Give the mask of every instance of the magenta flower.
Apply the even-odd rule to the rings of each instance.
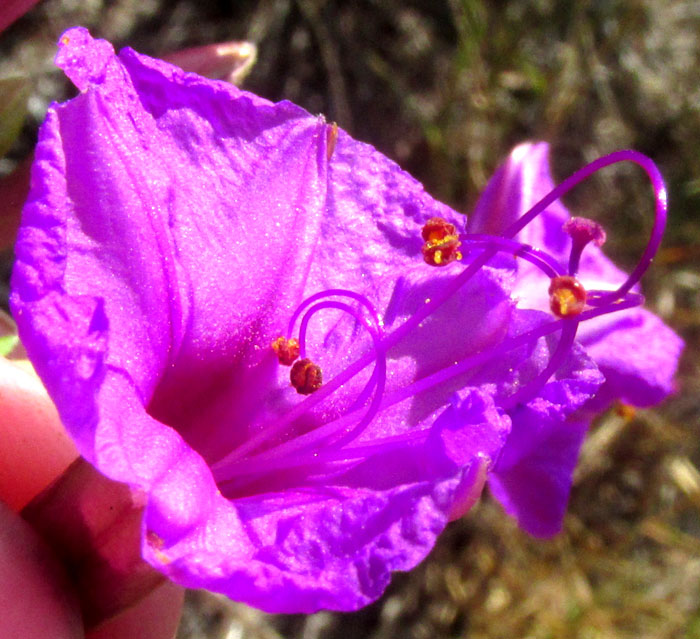
[[[575,318],[517,305],[511,287],[521,285],[512,262],[494,259],[498,251],[517,252],[552,277],[561,271],[556,259],[506,236],[462,235],[463,217],[429,197],[418,183],[378,152],[288,102],[274,104],[224,83],[207,80],[125,49],[117,57],[109,43],[91,38],[85,29],[72,29],[62,36],[57,61],[81,92],[73,101],[51,107],[37,146],[32,188],[18,239],[11,303],[25,346],[82,454],[104,474],[144,491],[143,555],[151,564],[184,586],[209,588],[272,612],[309,612],[322,608],[352,610],[380,596],[393,571],[410,569],[427,555],[445,524],[472,506],[502,453],[525,454],[544,428],[559,432],[592,401],[604,378],[574,338],[579,322],[640,302],[629,290],[590,297]],[[551,463],[557,477],[571,468],[555,454]],[[562,285],[553,292],[564,305],[568,293]]]
[[[655,254],[662,236],[666,194],[658,171],[648,159],[634,152],[621,152],[595,162],[555,189],[548,163],[548,144],[522,144],[514,150],[492,179],[470,217],[467,226],[470,233],[502,233],[546,197],[549,202],[539,215],[517,233],[516,238],[526,245],[539,248],[582,282],[588,290],[612,290],[618,287],[621,294],[638,290],[637,282]],[[596,394],[574,418],[567,421],[532,419],[513,415],[513,430],[497,466],[490,476],[490,487],[509,513],[514,514],[525,529],[538,536],[548,536],[559,532],[571,485],[571,478],[582,440],[593,416],[617,400],[639,407],[647,407],[658,403],[674,390],[674,377],[683,345],[682,340],[657,317],[645,309],[636,306],[613,314],[605,314],[581,323],[576,337],[604,374],[605,382]],[[605,234],[601,227],[587,220],[572,217],[557,198],[592,172],[618,160],[630,160],[641,165],[650,175],[657,199],[657,219],[650,242],[635,271],[628,277],[607,258],[599,247],[605,242]],[[542,281],[542,273],[529,262],[519,260],[513,294],[522,308],[549,308],[550,300]]]

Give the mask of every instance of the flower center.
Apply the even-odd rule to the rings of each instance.
[[[408,432],[361,444],[353,443],[379,412],[417,394],[434,388],[534,340],[560,331],[559,341],[544,369],[503,403],[506,410],[532,399],[565,362],[580,322],[641,304],[643,297],[629,292],[648,267],[659,245],[666,218],[666,193],[660,174],[651,160],[633,151],[621,151],[599,159],[579,171],[559,185],[500,235],[459,234],[454,225],[440,218],[431,218],[422,229],[424,261],[431,266],[443,266],[462,259],[461,246],[475,254],[468,265],[421,308],[395,329],[385,332],[382,321],[370,301],[360,293],[342,289],[331,289],[316,293],[302,302],[290,319],[287,336],[276,339],[271,346],[282,365],[291,365],[291,383],[300,394],[308,396],[211,467],[219,484],[279,468],[352,460],[373,450],[378,451],[426,436],[428,429]],[[474,276],[498,251],[514,254],[537,266],[548,277],[551,309],[556,318],[522,334],[504,339],[385,395],[387,351],[409,335]],[[651,237],[639,263],[624,283],[614,291],[587,290],[575,277],[582,251],[588,243],[602,244],[606,235],[600,226],[589,220],[575,217],[563,226],[573,240],[567,274],[555,258],[544,251],[518,242],[512,237],[557,199],[595,171],[620,161],[634,161],[646,171],[654,188],[656,215]],[[306,335],[309,323],[315,314],[332,307],[353,317],[369,335],[372,347],[323,386],[321,369],[306,356]],[[364,387],[346,412],[311,430],[273,444],[295,423],[373,362],[375,367]],[[292,337],[296,323],[300,316],[299,338]],[[334,298],[341,298],[354,302],[353,306]]]

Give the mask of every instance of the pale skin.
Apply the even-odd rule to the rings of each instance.
[[[74,445],[65,433],[51,401],[28,363],[10,361],[0,356],[0,611],[0,636],[30,639],[76,639],[85,637],[89,639],[171,639],[175,635],[180,615],[184,593],[182,588],[167,581],[135,606],[86,634],[76,601],[61,566],[30,527],[16,513],[66,468],[78,455]]]

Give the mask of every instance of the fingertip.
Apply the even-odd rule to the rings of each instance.
[[[17,515],[0,502],[0,610],[0,637],[21,637],[25,639],[79,639],[84,637],[83,628],[78,605],[60,565],[32,528]]]
[[[16,362],[0,357],[0,442],[0,499],[17,512],[66,469],[78,455],[78,451],[61,423],[53,403],[40,381],[30,368]]]
[[[154,590],[136,605],[130,608],[121,614],[87,633],[86,639],[123,639],[127,637],[139,637],[139,639],[171,639],[176,635],[184,599],[184,589],[173,582],[167,581]]]

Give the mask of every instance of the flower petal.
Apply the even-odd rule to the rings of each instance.
[[[290,307],[304,283],[291,281],[292,265],[302,268],[310,254],[325,191],[317,164],[323,161],[322,124],[290,104],[254,108],[249,97],[218,83],[204,83],[161,63],[145,64],[133,52],[116,59],[106,42],[89,40],[82,29],[67,32],[59,59],[85,93],[50,113],[37,150],[33,190],[27,206],[14,279],[14,311],[21,315],[23,303],[41,304],[48,290],[62,291],[58,306],[71,299],[93,300],[95,307],[102,303],[109,329],[108,365],[128,372],[146,405],[156,390],[168,396],[170,413],[177,411],[179,402],[211,395],[211,380],[241,359],[253,332],[263,330],[277,305]],[[156,397],[151,411],[167,414]],[[265,237],[265,250],[249,251]],[[135,86],[154,98],[148,105]],[[266,165],[255,168],[262,153],[266,153]],[[271,210],[279,227],[268,224]],[[64,309],[69,328],[71,310]]]
[[[191,533],[173,540],[164,539],[158,531],[169,528],[147,514],[148,536],[145,551],[147,559],[184,586],[212,588],[269,612],[313,612],[321,608],[351,610],[377,599],[388,583],[392,571],[411,569],[427,555],[452,514],[456,500],[480,493],[479,470],[481,462],[496,456],[508,432],[511,422],[498,414],[490,396],[473,389],[456,398],[435,423],[429,434],[408,447],[384,447],[360,464],[323,481],[231,501],[216,496],[207,515]]]
[[[490,473],[488,479],[489,487],[508,513],[517,518],[521,527],[535,536],[550,536],[560,531],[572,481],[572,476],[587,424],[578,417],[578,411],[587,406],[596,395],[604,379],[597,367],[581,346],[575,342],[567,358],[554,376],[525,405],[518,405],[507,411],[513,426],[497,463]],[[509,394],[523,385],[545,368],[558,341],[554,335],[539,340],[528,348],[527,356],[519,352],[519,363],[506,360],[499,364],[511,371],[500,392]],[[516,335],[551,320],[546,314],[535,311],[519,311],[511,329]]]
[[[468,219],[466,232],[500,234],[554,188],[549,166],[549,145],[545,143],[524,143],[513,149],[505,163],[499,167],[490,180]],[[567,235],[560,228],[569,216],[568,212],[561,202],[557,200],[553,203],[518,235],[518,239],[535,247],[545,247],[548,252],[559,259],[568,255]]]
[[[635,406],[644,407],[655,405],[676,390],[675,377],[680,356],[684,346],[683,340],[659,318],[645,309],[638,308],[601,317],[587,323],[579,338],[586,351],[596,361],[607,381],[588,408],[590,410],[602,410],[616,399]]]
[[[588,423],[574,419],[567,421],[552,418],[527,409],[522,409],[512,414],[513,424],[511,435],[514,439],[527,438],[529,442],[528,449],[532,452],[509,465],[499,463],[496,468],[489,476],[489,488],[508,513],[516,518],[523,529],[536,537],[549,537],[561,531],[563,517],[568,502],[574,468],[576,464],[580,447],[587,429]]]
[[[145,550],[146,558],[174,580],[188,587],[207,587],[269,612],[314,612],[322,608],[353,610],[376,599],[387,585],[392,571],[410,569],[426,556],[447,521],[447,512],[460,478],[456,477],[440,483],[429,481],[383,490],[350,488],[330,485],[321,489],[289,490],[231,504],[219,497],[211,515],[196,533],[169,547],[153,534]]]

